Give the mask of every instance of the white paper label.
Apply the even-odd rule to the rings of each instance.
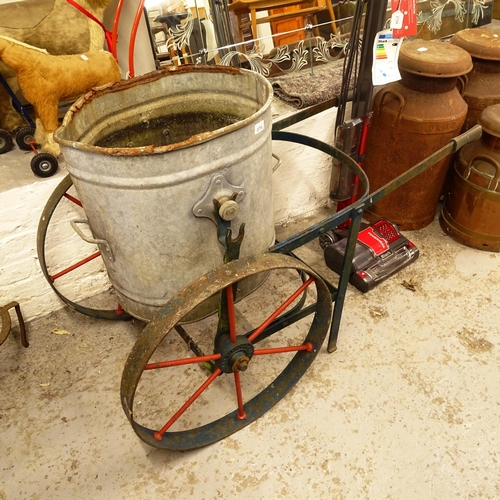
[[[264,122],[263,120],[255,124],[254,133],[256,135],[263,131],[264,129]]]
[[[378,33],[375,39],[374,48],[372,74],[373,85],[383,85],[401,79],[398,67],[398,57],[403,38],[394,38],[391,29],[387,29]]]
[[[404,15],[400,10],[393,12],[391,19],[390,28],[393,29],[401,29],[403,25]]]

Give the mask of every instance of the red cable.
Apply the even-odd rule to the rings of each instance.
[[[365,152],[367,138],[370,125],[370,115],[366,115],[368,116],[363,117],[363,123],[358,150],[358,156],[362,158]],[[341,201],[337,203],[336,211],[338,212],[354,203],[357,198],[357,190],[359,183],[359,177],[355,174],[353,181],[353,186],[352,190],[351,197],[346,200]],[[349,227],[350,223],[350,219],[338,227]],[[362,168],[362,161],[357,161],[358,165]]]

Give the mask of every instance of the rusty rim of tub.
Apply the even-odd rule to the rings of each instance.
[[[163,154],[168,152],[186,148],[209,141],[217,137],[228,134],[245,126],[254,121],[265,113],[271,104],[273,97],[273,90],[269,81],[261,75],[253,71],[227,66],[189,65],[184,65],[173,69],[169,68],[160,69],[134,78],[104,85],[93,89],[78,99],[67,112],[61,125],[54,134],[54,140],[61,145],[87,151],[116,156],[139,156],[157,154]],[[267,98],[253,114],[234,123],[218,129],[193,135],[189,139],[172,144],[159,146],[150,145],[138,147],[120,147],[106,148],[83,143],[78,141],[65,139],[60,136],[71,122],[85,106],[94,100],[111,93],[122,92],[140,85],[147,85],[164,78],[173,77],[189,73],[198,73],[202,74],[213,73],[238,76],[244,75],[253,77],[261,83],[267,90]]]

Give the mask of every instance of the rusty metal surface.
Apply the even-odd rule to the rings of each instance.
[[[449,42],[464,49],[472,56],[473,64],[473,69],[467,76],[464,92],[464,98],[468,106],[468,111],[464,128],[468,129],[475,125],[481,112],[490,106],[500,103],[500,31],[481,28],[461,30],[455,34]]]
[[[143,92],[138,97],[151,108],[156,108],[157,112],[170,113],[174,103],[181,110],[190,101],[189,96],[190,91],[196,102],[196,90],[192,79],[198,75],[211,75],[224,77],[230,75],[244,79],[249,71],[233,67],[202,65],[183,65],[173,69],[167,68],[151,72],[141,76],[125,80],[90,91],[75,102],[65,115],[62,125],[54,135],[54,140],[64,146],[103,155],[122,156],[134,157],[138,156],[162,154],[193,146],[231,132],[246,125],[251,120],[245,117],[236,123],[222,128],[201,133],[196,133],[187,139],[173,144],[167,144],[158,146],[146,145],[138,147],[97,147],[91,143],[96,140],[89,141],[74,137],[81,133],[81,129],[76,133],[72,125],[79,117],[84,109],[91,110],[98,119],[96,126],[103,122],[105,113],[111,113],[103,130],[114,127],[128,115],[127,111],[133,103],[127,101],[126,96],[136,92]],[[168,91],[172,84],[174,78],[178,81],[185,81],[185,95],[181,95],[178,99],[170,99]],[[159,103],[158,96],[154,98],[151,91],[153,85],[165,88],[164,95],[168,103]],[[272,91],[270,83],[262,77],[262,84],[267,86],[269,105],[272,98]],[[112,111],[116,107],[116,100],[119,104],[118,108],[122,115],[118,116],[119,112],[114,112],[115,117],[113,121]],[[212,83],[214,93],[221,90],[218,86]],[[265,94],[265,89],[259,89],[256,83],[256,91]],[[131,116],[140,114],[135,110],[131,110]],[[144,91],[145,86],[149,86],[149,91]],[[106,101],[109,101],[108,110],[106,110]],[[210,107],[210,98],[206,105]],[[141,102],[137,101],[135,108]]]
[[[154,447],[173,450],[185,450],[204,446],[219,440],[243,428],[271,408],[293,387],[306,371],[316,356],[328,331],[332,313],[332,301],[327,286],[309,267],[288,256],[268,253],[260,255],[242,258],[224,265],[204,275],[192,283],[169,302],[141,333],[126,362],[121,381],[120,395],[123,408],[136,434],[145,442]],[[313,322],[303,343],[311,342],[314,348],[311,352],[305,351],[298,352],[286,367],[271,384],[251,400],[245,403],[246,419],[240,421],[236,416],[237,410],[213,422],[197,428],[176,432],[167,432],[159,443],[153,436],[154,431],[143,426],[135,421],[133,412],[134,396],[143,371],[150,358],[163,339],[188,312],[208,297],[246,277],[275,269],[300,269],[316,279],[317,301]],[[247,373],[252,373],[250,365]]]
[[[4,343],[10,332],[11,328],[11,320],[9,312],[10,309],[14,308],[16,312],[18,320],[20,332],[21,342],[24,347],[29,347],[29,344],[27,338],[25,326],[21,311],[20,306],[18,302],[13,301],[2,307],[0,307],[0,320],[1,324],[0,335],[0,346]]]
[[[377,190],[445,145],[461,132],[467,113],[467,105],[454,85],[448,86],[449,82],[457,81],[456,77],[443,79],[412,75],[408,72],[403,82],[395,82],[388,85],[376,95],[373,105],[373,118],[368,136],[363,167],[369,179],[372,190]],[[443,158],[426,172],[388,196],[366,211],[365,218],[372,221],[381,217],[388,218],[399,226],[401,230],[411,230],[420,229],[428,225],[434,218],[438,203],[450,164],[452,158]],[[431,93],[426,91],[427,87],[433,85],[438,89]]]
[[[303,232],[275,245],[268,254],[236,260],[203,276],[191,284],[169,302],[140,335],[129,356],[122,377],[120,394],[123,408],[136,434],[145,442],[155,447],[178,450],[195,448],[209,444],[225,437],[247,425],[268,410],[294,386],[312,361],[326,334],[322,329],[331,325],[328,347],[329,353],[335,350],[345,294],[357,235],[364,210],[410,180],[421,174],[443,158],[455,152],[481,135],[481,127],[477,127],[455,138],[435,152],[368,196],[368,180],[357,164],[351,160],[353,170],[359,173],[365,191],[355,203]],[[255,398],[245,404],[247,420],[238,420],[237,410],[216,421],[202,427],[183,432],[167,432],[159,443],[154,436],[154,430],[145,427],[134,420],[133,405],[135,392],[143,371],[151,356],[164,338],[196,304],[250,274],[276,267],[278,262],[289,268],[304,269],[304,265],[297,259],[283,255],[284,261],[274,259],[274,252],[288,253],[348,219],[352,220],[342,272],[337,290],[318,280],[318,300],[316,306],[309,306],[294,313],[294,317],[287,317],[284,325],[279,321],[271,328],[270,335],[285,325],[314,312],[314,321],[306,341],[312,340],[316,349],[311,353],[301,351],[274,382]],[[349,163],[349,158],[340,151],[328,145],[305,136],[283,132],[273,132],[273,139],[296,142],[319,149]],[[335,301],[335,310],[331,315],[332,301]]]
[[[55,135],[59,138],[68,169],[80,198],[94,238],[106,241],[114,256],[114,261],[102,250],[102,257],[111,283],[123,309],[136,318],[147,321],[174,295],[196,278],[221,264],[223,257],[212,220],[193,215],[193,208],[207,191],[213,179],[216,184],[222,171],[230,184],[247,193],[238,203],[239,212],[232,221],[235,228],[245,221],[247,238],[241,255],[263,253],[275,240],[272,198],[272,150],[271,137],[272,115],[272,87],[264,77],[252,71],[231,68],[195,66],[171,71],[162,71],[99,91],[73,114],[67,114],[64,122]],[[186,321],[196,321],[217,311],[217,300],[209,300],[198,308]],[[231,124],[217,128],[204,133],[207,116],[226,117]],[[260,284],[250,280],[242,284],[242,295],[253,290]],[[136,145],[156,137],[161,136],[150,151]],[[193,135],[186,141],[178,142],[186,130]],[[104,147],[99,144],[123,144],[123,147]],[[183,133],[176,134],[177,124]],[[192,118],[185,121],[178,116]],[[173,144],[165,145],[172,138]]]
[[[367,176],[352,159],[332,146],[308,137],[286,132],[273,132],[273,139],[300,143],[320,150],[349,164],[360,178],[365,191],[355,203],[303,232],[275,245],[268,253],[240,259],[215,269],[192,283],[170,301],[151,322],[141,334],[130,354],[123,373],[120,393],[123,408],[137,435],[145,442],[155,447],[177,450],[195,448],[214,442],[244,427],[268,410],[293,387],[311,364],[331,324],[328,352],[334,351],[357,234],[363,211],[439,161],[480,136],[482,128],[476,127],[466,133],[454,138],[441,148],[368,196],[369,186]],[[316,282],[318,298],[316,304],[296,311],[282,322],[277,321],[265,335],[274,333],[284,326],[310,314],[315,314],[312,326],[304,342],[312,342],[314,348],[313,352],[300,351],[273,383],[245,405],[247,420],[237,419],[237,410],[210,424],[190,431],[167,433],[159,443],[153,435],[153,431],[134,421],[133,408],[134,395],[143,370],[154,351],[171,329],[179,329],[178,324],[187,313],[201,301],[247,276],[270,269],[290,268],[317,275],[297,259],[275,253],[288,253],[349,219],[352,221],[342,273],[337,290],[318,278]],[[332,316],[332,301],[336,303]],[[185,335],[189,344],[191,339]]]
[[[457,46],[445,43],[435,40],[416,40],[404,43],[401,47],[398,60],[399,68],[413,74],[430,77],[438,79],[444,78],[457,77],[465,74],[472,70],[472,62],[471,57],[468,52]]]
[[[466,146],[461,150],[455,163],[451,182],[444,203],[440,218],[441,227],[457,241],[477,249],[496,252],[500,251],[500,103],[484,110],[478,118],[479,125],[483,126],[483,133],[480,139]]]
[[[468,52],[472,57],[487,60],[500,61],[500,31],[498,30],[477,27],[473,29],[470,28],[459,31],[450,39],[450,43],[459,46]]]

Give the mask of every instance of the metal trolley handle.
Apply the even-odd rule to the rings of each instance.
[[[87,219],[76,219],[71,221],[70,222],[71,226],[76,233],[80,236],[80,238],[87,242],[92,244],[103,245],[108,253],[109,258],[113,263],[114,259],[114,255],[111,248],[109,244],[106,240],[102,239],[98,239],[85,235],[82,231],[76,224],[85,224],[90,227],[89,223]]]
[[[500,180],[500,165],[498,161],[494,158],[489,155],[485,154],[477,154],[472,156],[468,163],[466,175],[463,177],[467,180],[470,176],[473,171],[486,179],[489,179],[489,183],[487,189],[491,191],[496,192],[498,188]],[[477,169],[474,165],[475,160],[480,160],[485,162],[489,164],[495,168],[496,173],[493,175],[488,175],[487,173]]]

